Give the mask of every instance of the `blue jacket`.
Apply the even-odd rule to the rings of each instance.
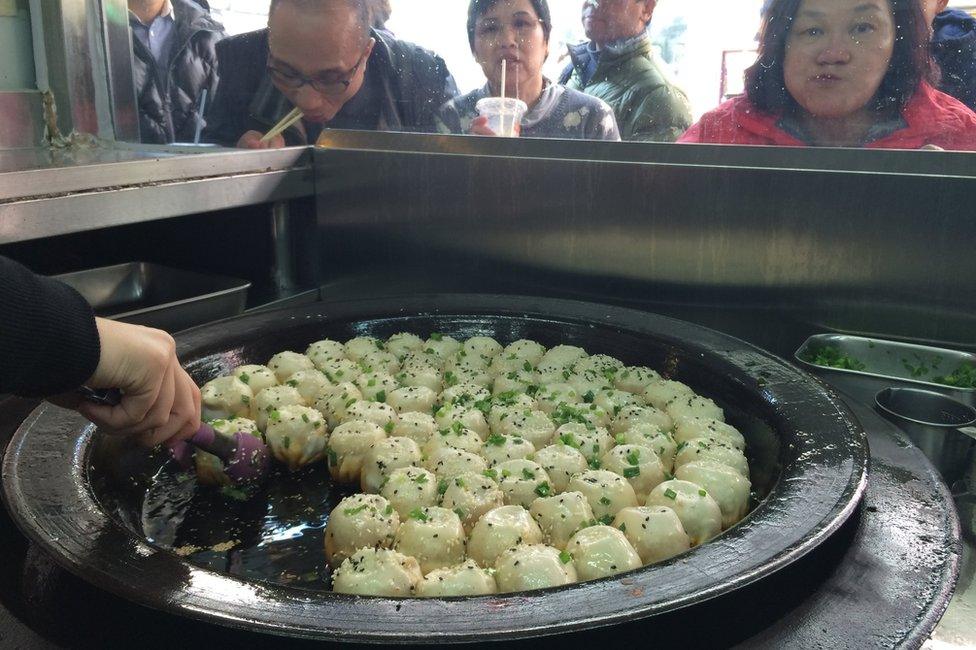
[[[976,18],[961,10],[949,10],[938,14],[933,23],[934,35],[932,43],[933,55],[941,67],[943,79],[939,89],[957,98],[976,112]]]

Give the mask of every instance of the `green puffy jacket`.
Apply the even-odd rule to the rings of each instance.
[[[650,38],[645,36],[627,42],[619,47],[608,47],[602,51],[594,74],[585,87],[581,82],[583,72],[586,68],[590,55],[585,44],[570,47],[572,73],[566,82],[567,86],[601,99],[611,106],[616,116],[621,137],[625,141],[674,142],[692,125],[690,105],[684,92],[667,80],[664,73],[654,59]]]

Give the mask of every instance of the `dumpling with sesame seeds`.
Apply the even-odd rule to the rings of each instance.
[[[358,361],[368,354],[381,350],[384,346],[380,340],[374,337],[366,336],[352,338],[344,344],[344,351],[347,358],[353,361]]]
[[[647,404],[665,411],[669,403],[682,397],[687,398],[695,396],[694,391],[687,385],[677,381],[663,379],[659,381],[651,383],[644,391],[643,396]]]
[[[408,437],[414,440],[422,446],[429,440],[431,436],[437,433],[436,423],[431,415],[423,413],[411,412],[406,412],[399,415],[399,420],[394,426],[392,435],[399,437]]]
[[[387,437],[383,429],[373,423],[361,420],[353,420],[344,423],[335,428],[329,437],[327,453],[328,468],[333,480],[343,484],[359,484],[365,458],[373,445]]]
[[[437,504],[439,497],[437,490],[437,477],[431,472],[418,466],[395,468],[390,474],[388,479],[381,488],[380,494],[390,502],[403,520],[410,512],[418,508],[423,508],[433,506]]]
[[[353,555],[344,561],[333,574],[333,590],[337,593],[365,596],[404,597],[413,596],[417,586],[423,579],[419,564],[416,559],[388,549],[361,548]]]
[[[594,580],[615,575],[640,568],[642,564],[641,558],[623,533],[616,528],[604,524],[585,528],[576,533],[570,540],[565,549],[573,558],[579,580]]]
[[[676,442],[680,444],[698,438],[704,438],[724,442],[740,450],[745,450],[746,444],[744,436],[731,425],[715,419],[698,417],[690,417],[681,419],[676,425],[674,436]]]
[[[311,343],[306,350],[305,354],[319,370],[323,370],[330,363],[341,359],[345,359],[345,350],[343,344],[332,340],[326,339]]]
[[[483,475],[468,472],[455,477],[438,486],[439,492],[442,484],[444,488],[441,499],[441,506],[455,511],[461,519],[466,531],[470,531],[479,519],[487,512],[497,507],[504,505],[504,496],[495,481]]]
[[[217,378],[206,383],[201,389],[202,416],[204,420],[227,419],[238,417],[249,417],[253,409],[254,394],[250,387],[235,376],[227,376]]]
[[[467,548],[468,556],[486,568],[494,567],[499,556],[508,549],[523,544],[540,544],[543,540],[543,532],[526,509],[520,506],[509,505],[496,508],[486,513],[475,525],[469,537]]]
[[[419,465],[421,461],[421,451],[416,442],[408,438],[386,438],[375,443],[365,455],[361,474],[360,485],[363,492],[370,494],[379,493],[381,487],[394,469]]]
[[[674,423],[670,416],[664,411],[651,406],[630,405],[621,409],[612,422],[610,428],[611,433],[615,434],[623,432],[639,424],[647,424],[655,426],[665,433],[673,429]]]
[[[705,459],[701,459],[684,464],[676,470],[675,475],[677,479],[691,482],[702,487],[718,504],[722,514],[722,528],[726,529],[743,519],[748,511],[752,483],[728,465]]]
[[[468,559],[464,563],[451,567],[433,571],[426,575],[416,590],[416,596],[424,598],[438,598],[491,595],[499,592],[492,570],[483,568],[472,560]]]
[[[437,400],[437,396],[432,389],[423,386],[395,388],[386,392],[386,403],[393,407],[401,416],[405,413],[412,412],[430,414]]]
[[[711,399],[696,395],[692,396],[684,396],[669,403],[664,409],[672,419],[677,423],[683,419],[692,417],[699,418],[709,418],[723,422],[725,419],[723,410]]]
[[[381,496],[358,494],[343,498],[329,515],[324,535],[326,560],[335,568],[359,549],[367,547],[390,548],[394,541],[396,532],[400,524],[400,518],[393,506]]]
[[[649,507],[669,507],[676,513],[693,546],[701,544],[722,532],[722,512],[717,502],[699,485],[683,480],[669,480],[657,486],[649,495],[645,505]]]
[[[505,504],[518,505],[528,509],[537,498],[549,496],[554,493],[547,473],[539,464],[533,461],[522,459],[517,459],[498,464],[492,470],[497,474],[499,487],[504,495]]]
[[[401,522],[396,534],[393,549],[401,553],[417,559],[423,573],[460,564],[465,559],[466,535],[458,515],[452,511],[442,507],[432,506],[412,510]]]
[[[621,476],[607,470],[592,470],[571,479],[568,490],[582,493],[586,498],[592,509],[596,520],[605,523],[610,523],[618,512],[623,508],[638,506],[638,501],[633,488],[628,481]]]
[[[314,363],[304,354],[288,351],[275,354],[269,361],[267,365],[275,374],[279,382],[283,382],[289,377],[302,370],[310,370],[315,368]]]
[[[232,374],[240,379],[243,383],[247,384],[255,395],[265,389],[279,384],[277,377],[271,369],[266,366],[260,365],[246,365],[235,368]]]
[[[389,432],[393,430],[399,418],[395,410],[390,406],[384,403],[376,402],[363,399],[355,401],[346,407],[342,421],[355,420],[365,420],[370,421],[382,427],[385,431]]]
[[[285,406],[304,406],[305,402],[298,390],[290,386],[273,386],[262,391],[251,401],[253,418],[261,431],[266,431],[271,414]]]
[[[652,489],[665,480],[665,470],[657,455],[646,447],[638,445],[618,445],[607,452],[601,459],[601,468],[619,474],[629,482],[634,489],[639,502],[642,504]]]
[[[579,492],[565,492],[559,495],[536,499],[530,508],[530,513],[542,530],[546,543],[561,550],[564,549],[569,540],[578,530],[595,522],[594,514],[584,495]]]
[[[352,419],[347,416],[347,409],[363,398],[358,388],[352,382],[342,382],[322,392],[314,405],[326,418],[329,427],[334,428],[343,422]]]
[[[508,436],[493,434],[487,439],[481,453],[490,468],[510,460],[529,459],[535,452],[535,447],[526,439],[516,436]]]
[[[392,354],[400,360],[403,360],[409,352],[421,349],[423,345],[423,340],[415,334],[405,332],[401,332],[393,335],[388,338],[385,345],[386,350]]]
[[[555,587],[576,583],[578,579],[574,564],[570,554],[552,547],[539,544],[518,546],[507,550],[498,559],[495,566],[496,572],[495,576],[500,593],[522,592]]]
[[[282,384],[296,389],[302,397],[306,405],[314,405],[320,395],[327,389],[333,385],[322,372],[316,369],[310,370],[302,370],[297,372],[286,379]]]
[[[537,451],[531,459],[538,463],[546,470],[555,493],[561,493],[567,490],[570,479],[574,476],[589,470],[586,458],[579,450],[560,441]]]
[[[365,372],[355,379],[355,383],[366,400],[387,403],[389,395],[399,387],[399,385],[392,375],[384,372]]]
[[[294,405],[279,408],[270,413],[265,434],[265,439],[274,457],[288,466],[290,470],[294,471],[325,458],[328,438],[326,425],[321,413],[309,407]]]
[[[485,459],[476,454],[459,449],[445,447],[438,449],[435,453],[424,460],[424,466],[435,474],[438,479],[448,479],[467,472],[484,473],[488,468]]]
[[[664,506],[643,506],[623,509],[619,512],[613,522],[613,527],[623,532],[645,565],[661,562],[691,549],[691,542],[674,510]]]

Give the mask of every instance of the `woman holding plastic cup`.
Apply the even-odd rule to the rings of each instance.
[[[467,133],[492,136],[611,140],[620,140],[613,110],[601,100],[554,83],[542,76],[542,67],[549,53],[549,40],[552,24],[547,0],[471,0],[468,12],[467,31],[472,52],[485,73],[487,84],[482,88],[456,98],[441,108],[439,128],[446,133]]]

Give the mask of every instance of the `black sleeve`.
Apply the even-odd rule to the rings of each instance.
[[[11,393],[24,396],[44,396],[58,394],[78,387],[94,373],[100,358],[100,341],[91,307],[75,290],[62,283],[34,274],[23,266],[0,256],[0,393]]]
[[[203,141],[229,147],[235,147],[241,136],[249,130],[250,117],[249,110],[256,91],[265,73],[267,62],[267,29],[239,35],[221,40],[216,46],[217,70],[218,81],[214,95],[206,112],[206,126],[203,133]]]

